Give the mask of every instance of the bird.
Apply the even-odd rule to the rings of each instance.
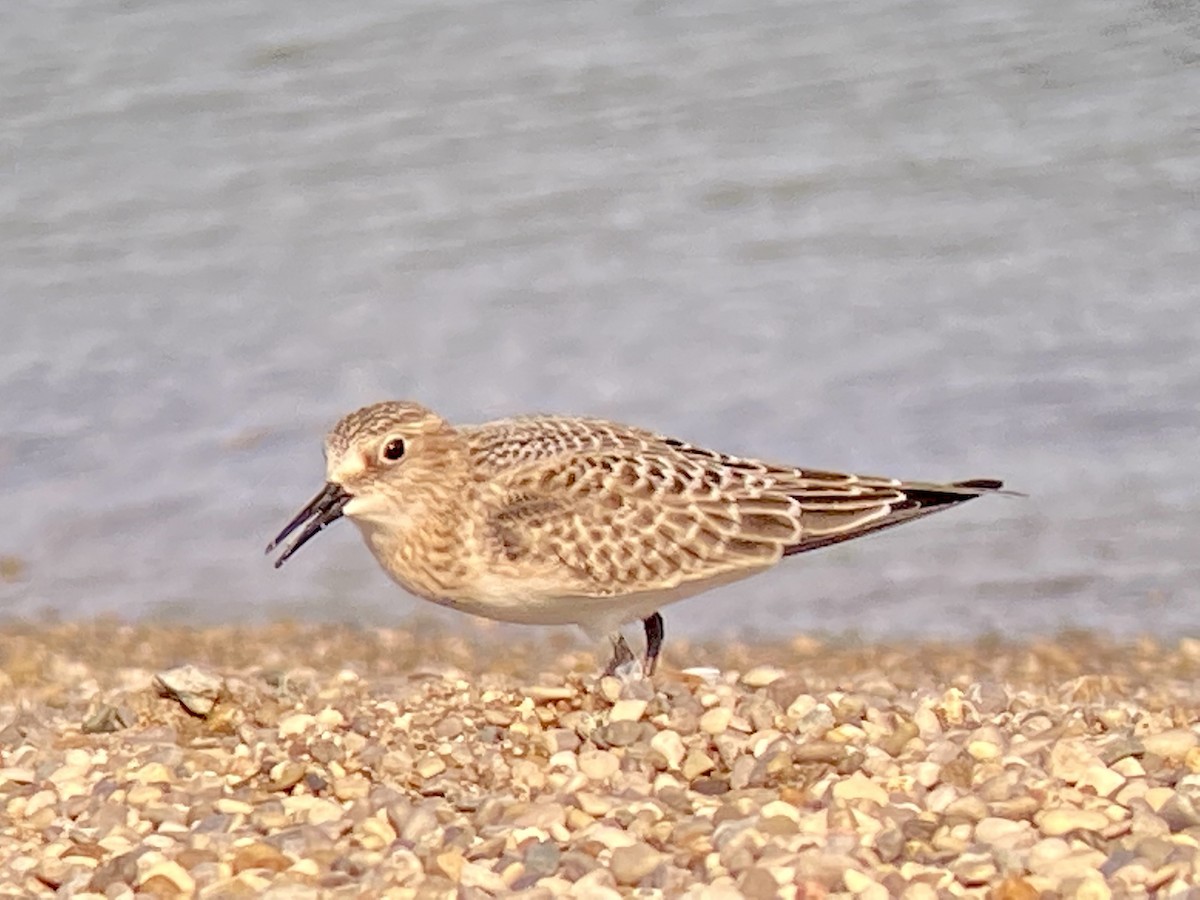
[[[278,569],[312,538],[343,516],[353,521],[384,572],[409,593],[448,608],[498,621],[545,625],[579,625],[594,641],[610,640],[613,652],[605,673],[632,672],[639,664],[622,633],[622,626],[641,621],[647,642],[640,673],[653,676],[664,639],[663,606],[770,569],[784,558],[859,537],[932,514],[1003,488],[1000,479],[978,479],[932,483],[801,468],[718,452],[652,431],[597,418],[537,414],[457,427],[415,401],[381,401],[343,416],[325,438],[326,484],[265,548]]]

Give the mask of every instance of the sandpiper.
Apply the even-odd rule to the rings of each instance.
[[[642,671],[652,675],[663,642],[662,606],[763,571],[788,556],[854,538],[933,513],[1002,488],[999,480],[979,479],[940,484],[796,468],[712,451],[646,430],[594,418],[531,416],[456,427],[417,403],[390,400],[367,406],[344,417],[325,438],[326,484],[266,548],[269,554],[298,531],[274,563],[277,568],[320,531],[344,515],[353,520],[384,571],[410,593],[447,607],[500,621],[547,625],[576,624],[596,640],[606,635],[614,646],[607,672],[636,662],[621,632],[622,625],[641,620],[647,639]]]

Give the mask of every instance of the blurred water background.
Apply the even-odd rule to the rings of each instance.
[[[1200,541],[1200,8],[1193,3],[1023,0],[564,3],[547,0],[369,0],[351,5],[282,0],[60,0],[0,7],[0,616],[124,617],[213,623],[286,617],[398,624],[427,609],[386,582],[349,524],[337,526],[276,573],[261,548],[322,481],[321,435],[345,411],[382,398],[415,398],[460,422],[538,410],[611,416],[732,451],[806,465],[932,479],[1000,476],[1029,499],[989,498],[912,526],[795,559],[772,573],[668,609],[668,634],[856,632],[869,637],[1049,633],[1075,626],[1121,634],[1197,632]]]

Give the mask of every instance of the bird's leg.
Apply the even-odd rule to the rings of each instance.
[[[643,620],[646,638],[646,652],[644,664],[644,672],[647,677],[653,675],[661,648],[664,634],[664,623],[660,613],[656,612]]]
[[[635,662],[636,659],[621,633],[617,632],[609,636],[613,646],[613,656],[605,668],[604,675],[616,675],[621,668]]]

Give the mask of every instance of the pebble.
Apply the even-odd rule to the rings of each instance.
[[[207,717],[212,711],[224,687],[224,681],[218,674],[203,668],[189,664],[161,671],[155,677],[155,683],[162,694],[176,700],[191,713],[199,717]]]
[[[715,707],[705,712],[699,719],[699,729],[710,735],[719,735],[724,733],[728,728],[733,717],[733,710],[723,707]]]
[[[1198,643],[1115,645],[1093,637],[1025,644],[841,647],[834,642],[748,649],[736,644],[705,654],[681,642],[674,652],[722,665],[689,674],[662,668],[653,679],[595,678],[586,649],[551,658],[545,644],[416,635],[407,631],[269,626],[180,633],[142,624],[24,626],[6,633],[0,681],[7,692],[0,714],[0,897],[48,893],[118,898],[146,895],[189,897],[452,896],[761,898],[842,895],[873,900],[977,896],[1013,900],[1041,897],[1183,896],[1200,889],[1200,744],[1186,722]],[[221,684],[205,719],[160,683],[179,659]],[[85,722],[102,709],[123,710],[108,730],[90,730]]]
[[[645,712],[648,705],[647,701],[638,699],[621,699],[612,705],[609,716],[609,722],[636,722],[640,720]]]
[[[644,843],[638,842],[628,846],[624,846],[613,849],[609,867],[618,884],[633,886],[649,875],[663,861],[663,854]]]
[[[592,781],[602,781],[610,778],[620,770],[620,759],[613,753],[606,750],[595,749],[585,751],[579,754],[578,764],[580,772]]]
[[[1044,810],[1035,817],[1035,822],[1042,833],[1049,837],[1063,836],[1076,831],[1094,832],[1101,831],[1111,823],[1107,816],[1097,811],[1073,808],[1056,808]]]
[[[871,801],[882,806],[888,803],[889,794],[882,787],[860,772],[856,772],[848,777],[838,781],[833,785],[832,792],[835,799],[850,802],[865,800]]]
[[[1142,743],[1146,752],[1162,757],[1172,759],[1183,759],[1189,751],[1197,747],[1198,743],[1197,734],[1190,729],[1170,729],[1142,736]]]

